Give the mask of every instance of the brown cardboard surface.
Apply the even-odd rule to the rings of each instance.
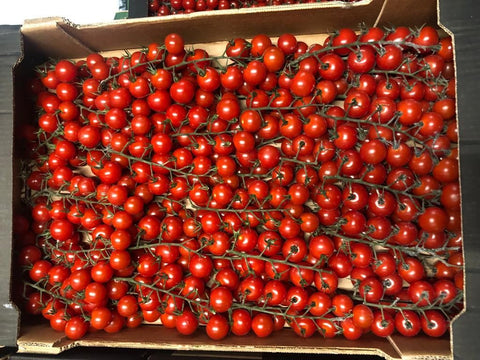
[[[83,339],[75,342],[65,339],[64,334],[53,331],[46,323],[32,326],[25,326],[18,340],[19,352],[56,354],[75,346],[85,346],[89,347],[102,346],[111,346],[129,348],[191,350],[206,350],[244,352],[294,352],[298,353],[357,354],[375,355],[384,356],[389,359],[401,359],[388,340],[369,335],[364,336],[361,341],[350,341],[340,337],[332,339],[324,339],[319,335],[307,339],[303,339],[293,335],[292,330],[285,329],[268,338],[261,339],[251,334],[243,337],[230,337],[222,341],[210,340],[204,331],[198,331],[192,336],[182,336],[175,331],[161,326],[150,325],[134,329],[126,329],[117,334],[108,334],[102,331],[89,334]]]
[[[437,13],[435,0],[372,0],[359,2],[349,6],[329,5],[309,7],[305,5],[293,7],[284,6],[273,9],[245,9],[241,11],[225,11],[206,14],[200,13],[162,18],[151,18],[124,20],[101,24],[77,26],[61,18],[38,19],[26,22],[21,30],[25,41],[25,57],[55,57],[76,58],[83,57],[94,51],[108,52],[136,48],[154,41],[161,42],[166,34],[172,32],[181,33],[189,44],[198,44],[213,54],[224,49],[226,40],[238,37],[250,38],[257,33],[265,33],[273,37],[289,31],[308,43],[325,39],[325,33],[343,27],[357,28],[361,22],[368,26],[391,24],[413,26],[436,23]],[[204,332],[199,331],[193,336],[186,337],[162,326],[150,325],[135,329],[126,329],[116,335],[102,332],[93,333],[76,342],[66,339],[63,334],[53,331],[46,323],[33,326],[22,326],[18,344],[20,352],[56,354],[74,346],[105,346],[135,348],[257,352],[281,352],[379,355],[391,359],[451,359],[451,350],[449,338],[436,339],[421,337],[412,339],[399,336],[383,339],[367,334],[361,340],[353,342],[340,337],[333,339],[324,339],[319,336],[307,339],[302,339],[292,334],[291,330],[285,329],[266,339],[259,339],[252,335],[244,337],[231,337],[219,342],[211,341]]]
[[[199,12],[186,15],[177,15],[113,21],[108,23],[77,26],[61,18],[39,19],[25,22],[22,32],[27,39],[49,56],[64,56],[68,54],[76,56],[84,56],[93,51],[117,50],[138,47],[138,39],[142,39],[143,45],[162,40],[167,33],[178,32],[183,35],[187,43],[226,40],[241,36],[248,38],[262,32],[274,37],[286,32],[298,34],[308,34],[329,32],[339,28],[338,20],[341,19],[341,27],[358,28],[360,23],[370,26],[374,24],[385,0],[365,0],[353,4],[339,3],[320,3],[273,7],[205,12]],[[413,0],[401,0],[411,4]]]
[[[62,25],[68,27],[67,22],[65,19],[53,17],[55,18],[51,18],[39,19],[26,21],[25,25],[21,29],[24,38],[24,42],[31,45],[34,49],[43,55],[58,57],[76,57],[93,52],[93,50],[87,46],[78,39],[69,35],[66,31],[63,30]]]
[[[21,30],[24,36],[38,51],[53,57],[76,57],[85,56],[94,51],[103,51],[134,48],[154,42],[162,41],[165,35],[172,32],[181,33],[187,43],[226,40],[241,37],[250,38],[259,33],[265,33],[271,36],[277,36],[283,33],[306,34],[327,33],[342,27],[350,27],[356,29],[362,24],[367,26],[397,24],[407,24],[411,26],[419,26],[425,24],[435,24],[436,16],[436,0],[422,0],[422,7],[414,0],[368,0],[348,5],[340,3],[320,3],[273,7],[205,12],[200,12],[184,15],[174,15],[166,17],[156,17],[120,20],[99,24],[77,26],[61,18],[36,19],[25,22]],[[142,39],[142,44],[138,44],[138,39]]]
[[[407,24],[411,27],[420,27],[424,25],[437,25],[437,0],[422,0],[418,1],[402,0],[387,0],[377,23],[378,26],[388,26],[394,24]]]
[[[56,332],[45,324],[41,324],[34,326],[22,326],[19,337],[17,341],[17,345],[19,349],[19,352],[35,353],[52,354],[57,354],[73,346],[72,341],[67,341],[63,335]]]
[[[434,360],[439,359],[451,359],[451,354],[449,349],[450,343],[450,338],[446,336],[439,338],[433,338],[423,335],[419,335],[414,339],[417,341],[411,341],[412,339],[396,334],[394,334],[389,339],[394,347],[399,353],[403,359],[413,359],[417,360],[428,359]]]

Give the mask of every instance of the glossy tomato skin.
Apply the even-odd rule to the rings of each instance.
[[[252,324],[252,318],[250,314],[247,310],[243,309],[235,309],[232,314],[232,325],[231,329],[232,333],[238,336],[242,336],[246,335],[250,332]]]
[[[292,323],[292,328],[295,333],[299,336],[303,338],[308,338],[314,335],[314,334],[316,330],[316,326],[313,320],[308,318],[304,318],[300,317],[301,318],[296,318]]]
[[[328,54],[321,57],[319,64],[318,71],[320,75],[323,79],[334,81],[339,79],[342,76],[346,66],[341,57],[336,54]]]
[[[73,340],[77,340],[83,337],[87,333],[89,324],[80,316],[75,316],[66,322],[65,327],[65,334],[69,339]]]
[[[367,329],[370,328],[373,323],[374,317],[373,312],[368,306],[361,304],[355,305],[352,312],[353,316],[353,324],[363,329]]]
[[[373,303],[379,302],[382,297],[383,297],[384,291],[383,285],[381,281],[374,277],[370,277],[361,281],[359,286],[359,290],[360,296],[368,302]]]
[[[196,316],[190,311],[188,310],[184,310],[182,314],[178,315],[176,318],[176,325],[175,325],[178,332],[183,335],[190,335],[194,333],[197,329],[198,327],[198,320]]]
[[[230,329],[227,319],[223,316],[219,314],[214,314],[209,320],[207,324],[206,329],[207,334],[211,339],[216,340],[221,340],[227,336]]]
[[[341,326],[343,331],[343,335],[346,339],[351,340],[356,340],[360,338],[363,334],[363,332],[362,328],[356,325],[355,324],[353,319],[351,318],[347,318],[342,322]]]
[[[404,262],[399,264],[397,268],[398,274],[406,281],[410,283],[419,280],[423,279],[425,272],[423,265],[418,259],[412,257],[404,258]]]
[[[395,316],[395,327],[398,332],[404,336],[408,337],[412,337],[417,335],[421,330],[421,324],[420,317],[414,312],[410,310],[404,310],[406,311],[398,312]]]
[[[440,337],[444,335],[448,329],[448,322],[444,315],[440,312],[436,310],[427,310],[424,317],[421,318],[421,325],[423,332],[429,336],[434,337]]]
[[[217,312],[225,312],[230,309],[233,302],[233,296],[230,290],[224,287],[217,287],[211,291],[210,296],[210,307]]]
[[[382,337],[387,337],[394,333],[395,327],[394,319],[390,313],[386,312],[383,313],[379,311],[375,311],[374,313],[372,326],[371,327],[371,331],[376,335]]]
[[[274,325],[273,318],[269,315],[260,313],[253,317],[252,322],[252,330],[255,334],[257,336],[261,338],[267,337],[271,335],[273,331]]]
[[[329,267],[333,270],[339,278],[343,278],[347,277],[350,273],[353,267],[352,263],[350,259],[345,253],[341,252],[336,252],[338,253],[334,254],[329,258],[328,263]]]

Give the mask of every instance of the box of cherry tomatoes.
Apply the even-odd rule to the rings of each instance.
[[[129,4],[128,13],[130,17],[140,17],[146,15],[150,17],[163,17],[168,16],[193,14],[205,12],[230,10],[235,12],[254,12],[258,9],[274,10],[281,6],[285,6],[285,10],[289,10],[297,8],[323,8],[327,6],[333,6],[337,7],[341,6],[348,7],[357,2],[361,2],[363,0],[324,0],[320,1],[310,0],[262,0],[258,1],[244,0],[199,0],[195,1],[189,0],[174,0],[170,1],[156,0],[145,1]],[[365,4],[369,1],[363,1]]]
[[[464,268],[453,34],[437,20],[437,1],[373,0],[350,3],[326,3],[319,7],[254,7],[245,11],[197,12],[184,18],[173,15],[78,26],[60,18],[28,20],[21,28],[23,55],[14,69],[14,183],[12,300],[22,313],[17,343],[20,352],[55,354],[76,346],[253,352],[324,353],[377,355],[390,359],[453,358],[451,325],[464,310]]]

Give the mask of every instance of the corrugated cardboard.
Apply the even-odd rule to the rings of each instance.
[[[126,49],[138,48],[151,42],[161,42],[166,34],[172,32],[181,33],[188,44],[202,44],[211,52],[225,46],[225,41],[239,36],[249,38],[258,33],[264,33],[274,37],[286,32],[290,32],[307,41],[324,39],[326,33],[342,27],[358,28],[360,23],[370,26],[381,25],[394,25],[419,26],[424,24],[437,25],[437,2],[433,0],[370,0],[351,4],[329,3],[240,10],[202,13],[164,17],[123,20],[102,24],[78,26],[60,18],[39,19],[26,22],[21,30],[23,37],[23,62],[16,68],[20,75],[32,63],[39,62],[49,57],[80,58],[94,51],[109,52],[121,52]],[[26,352],[55,354],[76,346],[104,346],[138,348],[254,352],[280,352],[381,355],[388,359],[448,359],[452,357],[450,339],[448,335],[440,339],[433,339],[425,337],[405,338],[398,336],[382,339],[369,334],[354,342],[338,337],[334,339],[324,339],[319,336],[303,339],[293,335],[290,329],[283,330],[266,339],[259,339],[252,335],[244,337],[230,337],[218,342],[210,340],[202,330],[191,336],[183,336],[174,331],[158,326],[149,325],[136,329],[127,329],[117,334],[93,333],[78,341],[71,341],[49,328],[47,323],[35,325],[22,324],[18,341],[19,352]],[[22,121],[21,111],[15,115],[15,121]],[[17,105],[22,100],[17,98]]]
[[[264,33],[275,37],[283,33],[304,34],[318,34],[331,32],[341,27],[357,28],[361,22],[367,26],[398,24],[406,24],[413,27],[427,24],[436,25],[436,0],[422,0],[420,4],[410,0],[372,0],[355,3],[348,6],[331,3],[306,4],[248,9],[201,12],[184,15],[174,15],[160,18],[156,17],[115,21],[108,23],[77,26],[64,19],[58,18],[41,19],[26,21],[22,29],[23,35],[37,51],[55,57],[63,57],[67,55],[75,57],[85,56],[94,51],[103,51],[134,48],[161,40],[170,32],[181,32],[186,42],[191,44],[233,39],[237,37],[250,38],[259,33]]]
[[[346,353],[384,356],[388,359],[401,359],[400,355],[388,340],[379,338],[370,334],[363,337],[361,341],[350,341],[340,337],[325,339],[317,336],[306,339],[298,338],[288,329],[283,330],[270,337],[261,339],[252,334],[242,337],[230,337],[220,341],[211,340],[202,330],[191,336],[184,336],[171,329],[153,325],[143,326],[137,329],[126,329],[117,334],[108,334],[104,332],[96,332],[79,341],[70,341],[44,324],[25,327],[19,339],[19,352],[28,352],[56,354],[75,346],[108,346],[130,348],[159,349],[194,350],[207,350],[241,352],[285,352],[331,354],[339,354]],[[443,348],[448,347],[448,340],[443,340]],[[435,351],[436,356],[445,355]],[[435,345],[441,345],[441,340]]]

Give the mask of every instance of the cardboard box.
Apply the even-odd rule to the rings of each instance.
[[[259,33],[265,33],[272,37],[287,33],[302,35],[327,33],[342,27],[358,28],[360,23],[370,26],[378,25],[403,24],[414,27],[428,24],[437,25],[437,9],[435,0],[422,0],[421,5],[409,0],[363,0],[347,6],[343,3],[315,3],[310,6],[303,4],[296,5],[235,10],[226,10],[160,17],[121,20],[108,23],[77,26],[63,19],[54,18],[30,20],[26,22],[22,28],[26,48],[35,53],[51,57],[83,57],[94,51],[106,51],[136,48],[161,39],[167,34],[173,32],[181,33],[187,44],[224,41],[238,37],[250,38]]]
[[[21,29],[23,49],[22,57],[14,70],[14,122],[19,125],[28,115],[29,108],[22,103],[21,85],[28,77],[29,69],[48,58],[80,58],[97,51],[107,52],[134,49],[154,41],[160,41],[170,32],[181,33],[188,44],[200,44],[209,50],[225,45],[225,41],[239,36],[249,38],[258,33],[264,33],[274,37],[289,31],[304,40],[323,38],[327,32],[343,27],[357,28],[360,22],[367,26],[404,25],[413,27],[424,25],[438,25],[437,0],[366,0],[347,6],[329,3],[311,8],[304,6],[287,6],[238,12],[227,11],[191,14],[182,17],[148,18],[124,20],[109,23],[77,26],[61,18],[40,19],[27,21]],[[63,334],[55,332],[46,324],[28,325],[24,323],[19,328],[17,345],[20,352],[55,354],[76,346],[96,347],[103,346],[135,348],[256,352],[278,352],[379,355],[389,359],[452,359],[452,346],[451,335],[436,339],[419,336],[411,339],[396,335],[383,340],[370,334],[354,342],[342,338],[326,339],[315,336],[305,340],[293,335],[289,329],[285,329],[266,339],[259,339],[252,335],[244,337],[233,337],[217,342],[210,339],[201,330],[192,336],[186,337],[160,326],[150,325],[133,330],[126,329],[114,335],[101,332],[90,334],[80,341],[67,340]],[[16,180],[13,184],[13,196],[14,210],[18,203],[20,188]],[[18,174],[18,162],[13,156],[13,173]],[[12,285],[15,282],[15,271],[13,271]]]

